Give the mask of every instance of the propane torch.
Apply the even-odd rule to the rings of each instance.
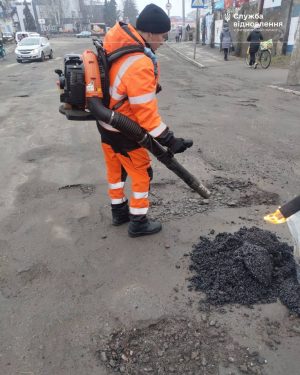
[[[287,223],[290,232],[293,238],[294,244],[294,254],[297,266],[297,278],[300,283],[300,195],[298,196],[277,209],[275,212],[268,215],[264,217],[264,220],[270,223],[274,224],[278,224]]]

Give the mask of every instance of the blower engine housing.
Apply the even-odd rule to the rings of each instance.
[[[69,54],[64,57],[64,73],[59,74],[59,86],[61,91],[60,100],[62,103],[66,103],[74,108],[81,109],[85,109],[85,91],[84,68],[82,59],[81,55],[75,54]]]
[[[94,97],[103,98],[103,93],[101,87],[100,74],[97,56],[92,50],[85,50],[82,55],[74,54],[69,54],[64,57],[64,73],[60,70],[55,71],[59,76],[58,84],[61,91],[60,98],[60,102],[65,104],[60,106],[60,112],[66,115],[69,120],[90,120],[94,118],[90,112],[86,111],[88,98]]]

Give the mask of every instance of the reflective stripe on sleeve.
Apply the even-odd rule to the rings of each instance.
[[[128,97],[130,104],[144,104],[149,102],[153,100],[156,96],[156,91],[149,93],[143,95],[131,97]]]
[[[148,194],[149,196],[148,192],[132,192],[133,196],[135,199],[139,199],[148,198]]]
[[[125,95],[121,94],[123,95],[118,94],[117,90],[112,87],[110,87],[109,92],[110,90],[110,95],[112,99],[120,101],[121,100],[125,98],[127,96]]]
[[[112,98],[116,100],[120,100],[124,98],[126,96],[124,95],[120,95],[117,91],[119,85],[120,85],[122,77],[130,66],[136,61],[144,57],[144,54],[138,54],[140,55],[129,56],[121,66],[113,84],[110,88],[110,94]]]
[[[166,123],[165,125],[162,121],[160,124],[160,125],[155,128],[151,131],[148,133],[153,137],[157,137],[167,128]]]
[[[119,182],[117,183],[109,184],[109,188],[112,189],[118,189],[123,188],[125,183],[123,182]]]
[[[130,214],[135,215],[143,215],[147,214],[148,210],[148,207],[144,208],[133,208],[131,207],[129,208]]]

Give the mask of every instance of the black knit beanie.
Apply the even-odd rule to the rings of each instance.
[[[142,11],[139,15],[136,22],[136,28],[141,31],[148,32],[155,34],[165,33],[169,31],[171,27],[170,19],[163,9],[154,4],[148,4]]]

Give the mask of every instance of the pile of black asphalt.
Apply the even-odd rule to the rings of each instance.
[[[278,299],[293,312],[300,315],[300,286],[297,280],[297,273],[295,260],[293,254],[293,248],[286,243],[280,241],[276,235],[271,232],[254,227],[250,228],[244,227],[234,233],[220,233],[212,240],[206,237],[200,237],[200,242],[192,247],[190,269],[193,273],[190,288],[206,293],[206,302],[213,305],[240,304],[250,306],[254,304],[273,303]]]

